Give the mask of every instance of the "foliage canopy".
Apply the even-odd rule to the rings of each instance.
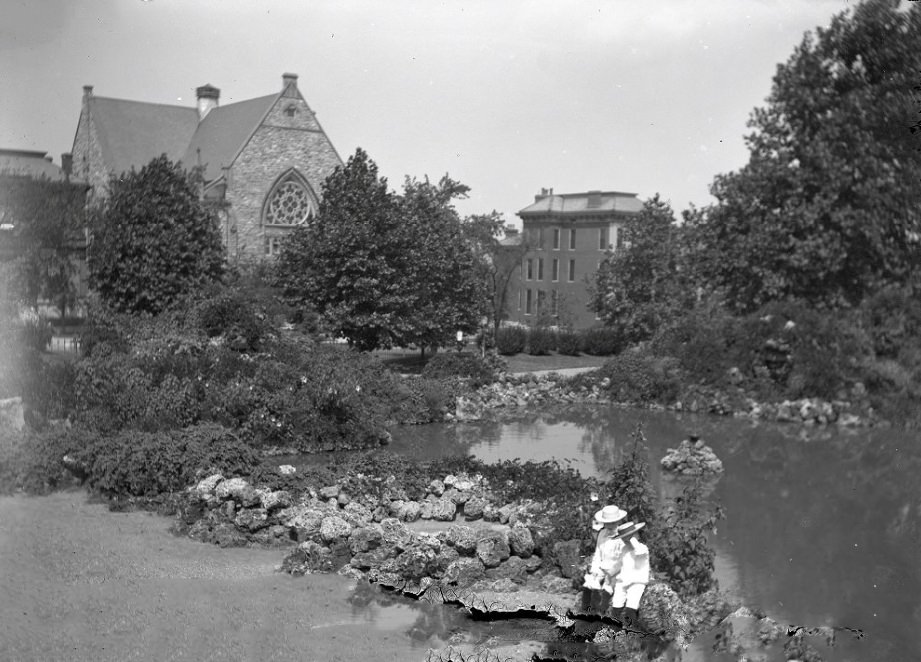
[[[109,193],[94,216],[88,258],[92,284],[106,303],[121,312],[157,314],[183,295],[199,289],[220,278],[224,269],[224,253],[214,213],[201,201],[194,176],[163,155],[154,159],[140,170],[132,170],[109,181]]]

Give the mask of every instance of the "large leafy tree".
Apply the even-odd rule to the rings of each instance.
[[[401,344],[414,344],[422,348],[447,346],[458,331],[469,333],[475,332],[483,315],[487,312],[483,281],[478,276],[478,261],[461,221],[452,203],[454,199],[465,196],[469,188],[445,175],[436,186],[427,180],[406,179],[400,203],[400,219],[399,230],[405,250],[399,276],[405,281],[404,290],[412,301],[408,317],[402,321]]]
[[[589,305],[608,326],[617,329],[626,342],[637,342],[650,338],[659,326],[692,303],[694,293],[681,266],[682,255],[682,229],[676,223],[672,208],[657,195],[644,202],[642,211],[629,219],[623,228],[624,246],[614,251],[609,251],[589,286],[590,298]]]
[[[91,282],[103,300],[117,310],[134,313],[158,313],[182,296],[197,290],[221,277],[224,267],[224,254],[215,214],[201,201],[195,177],[164,155],[154,159],[140,170],[132,170],[110,180],[108,194],[95,214],[88,254]]]
[[[315,308],[328,329],[362,350],[391,346],[398,339],[401,318],[408,314],[407,297],[398,278],[399,258],[405,247],[400,246],[398,200],[388,188],[386,178],[380,177],[375,164],[360,147],[343,167],[338,167],[324,182],[321,201],[317,215],[310,225],[296,228],[286,240],[277,264],[278,280],[287,297],[295,303]]]
[[[506,226],[504,218],[499,212],[494,211],[490,213],[469,216],[464,220],[463,227],[466,239],[475,257],[475,270],[483,289],[487,319],[495,335],[503,320],[507,318],[510,293],[509,283],[529,248],[529,244],[523,236],[503,239]]]
[[[359,148],[343,167],[338,168],[325,180],[319,213],[310,225],[295,230],[285,243],[277,267],[278,281],[292,301],[316,308],[329,331],[343,337],[360,350],[415,344],[422,347],[445,345],[458,330],[470,331],[476,328],[482,297],[474,276],[474,257],[462,237],[460,221],[450,201],[466,192],[466,188],[446,176],[436,185],[407,178],[402,197],[393,193],[366,152]]]
[[[723,292],[732,308],[746,312],[777,298],[799,297],[820,305],[837,306],[856,302],[886,284],[912,282],[921,267],[921,154],[908,132],[913,114],[912,89],[921,66],[921,4],[909,3],[904,9],[889,1],[871,0],[836,16],[827,28],[808,33],[787,62],[779,66],[765,107],[755,110],[748,125],[754,130],[746,139],[751,160],[739,171],[717,177],[711,190],[718,203],[687,215],[688,224],[696,231],[697,263],[708,286]]]
[[[55,304],[64,315],[73,302],[75,293],[73,279],[76,269],[76,259],[83,247],[85,187],[74,183],[15,175],[0,176],[0,209],[2,213],[4,251],[12,256],[4,271],[7,275],[4,287],[6,297],[34,307],[41,297]]]

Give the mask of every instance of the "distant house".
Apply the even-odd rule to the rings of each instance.
[[[535,324],[538,319],[552,323],[570,323],[576,328],[587,328],[597,323],[594,313],[587,308],[588,301],[587,280],[593,278],[607,250],[622,247],[621,230],[627,219],[641,211],[642,203],[634,193],[591,191],[582,193],[554,194],[552,189],[543,189],[533,203],[518,213],[522,221],[521,239],[528,247],[519,269],[509,284],[509,320],[529,325]]]
[[[86,237],[82,219],[88,184],[69,175],[69,154],[62,155],[62,167],[55,165],[51,157],[42,151],[11,149],[0,149],[0,261],[26,260],[21,266],[30,274],[27,296],[32,304],[62,312],[73,309],[87,294]]]
[[[74,174],[90,183],[94,196],[105,196],[108,179],[132,168],[139,169],[162,154],[188,168],[203,167],[205,198],[219,203],[222,238],[231,259],[269,257],[277,252],[285,235],[293,228],[308,221],[317,211],[322,182],[342,161],[297,87],[297,75],[284,73],[279,93],[219,106],[220,90],[208,84],[198,88],[196,108],[94,96],[92,86],[84,86],[83,102],[72,150]]]

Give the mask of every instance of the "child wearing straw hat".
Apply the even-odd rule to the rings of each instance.
[[[625,545],[622,539],[617,535],[618,524],[626,518],[626,512],[613,504],[605,507],[595,513],[592,525],[593,530],[597,532],[596,547],[588,573],[584,577],[582,600],[583,609],[605,613],[609,607],[614,590],[615,579],[620,572]]]
[[[613,592],[611,600],[611,608],[621,611],[625,625],[634,625],[637,621],[639,604],[643,593],[650,579],[650,561],[648,547],[639,541],[636,535],[646,524],[629,522],[618,527],[616,535],[619,540],[625,540],[626,544],[623,551],[619,571],[613,582]]]

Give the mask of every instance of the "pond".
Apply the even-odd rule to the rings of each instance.
[[[917,434],[889,429],[856,429],[822,428],[611,407],[578,407],[525,415],[512,421],[433,425],[396,429],[389,451],[422,459],[469,453],[488,462],[515,458],[537,461],[555,459],[587,475],[603,476],[612,467],[620,451],[631,444],[631,432],[641,423],[648,442],[653,481],[661,497],[676,492],[672,481],[660,473],[657,461],[691,432],[701,435],[723,461],[725,470],[711,497],[722,504],[727,514],[714,538],[719,583],[750,607],[760,609],[781,624],[840,627],[835,647],[819,651],[828,660],[921,659],[921,522],[921,447]],[[707,641],[697,641],[691,656],[706,655]],[[860,640],[847,628],[863,630]]]

